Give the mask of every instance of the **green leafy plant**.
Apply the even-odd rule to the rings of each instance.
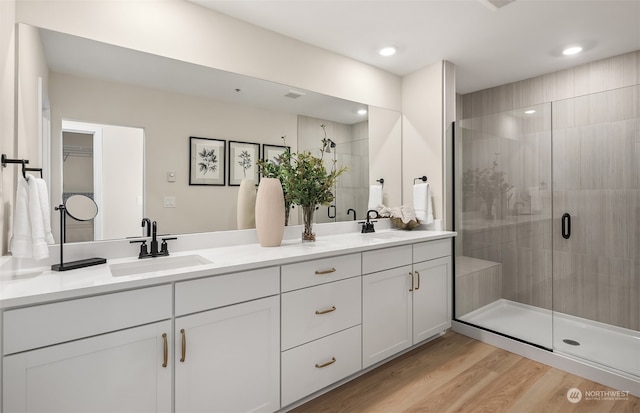
[[[490,167],[483,168],[467,169],[463,174],[463,192],[465,195],[479,198],[483,200],[487,209],[487,215],[491,215],[491,209],[495,199],[501,199],[506,192],[513,188],[505,179],[506,173],[498,168],[498,161],[499,153],[495,153],[495,158]]]
[[[334,200],[335,196],[333,192],[338,177],[347,171],[346,167],[337,167],[334,162],[330,171],[324,165],[324,153],[330,143],[326,136],[325,124],[321,126],[325,134],[322,144],[320,157],[316,157],[309,151],[304,151],[300,153],[292,153],[288,147],[283,154],[272,160],[259,160],[257,164],[263,177],[279,178],[283,189],[285,200],[286,215],[288,219],[288,212],[291,205],[300,205],[304,211],[305,227],[309,222],[317,204],[327,205]]]

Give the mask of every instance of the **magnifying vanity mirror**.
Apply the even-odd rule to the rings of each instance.
[[[326,157],[350,169],[340,178],[333,207],[321,207],[316,215],[316,222],[330,222],[354,219],[347,211],[353,208],[359,217],[366,213],[369,186],[381,177],[385,177],[385,189],[400,188],[400,183],[374,172],[376,164],[399,165],[401,159],[380,159],[377,155],[384,146],[370,144],[370,133],[381,133],[370,129],[375,113],[385,118],[398,118],[390,124],[400,124],[400,113],[284,85],[180,61],[18,23],[19,37],[18,58],[20,114],[26,125],[42,125],[42,148],[45,176],[50,188],[52,205],[77,193],[91,196],[98,205],[93,234],[68,240],[73,242],[141,236],[140,217],[148,217],[161,223],[164,233],[175,234],[235,230],[238,186],[229,186],[228,175],[224,186],[189,185],[190,136],[225,141],[227,150],[231,141],[248,142],[263,146],[288,145],[292,151],[319,150],[323,132],[321,124],[326,125],[327,135],[336,145]],[[93,147],[90,155],[63,142],[64,134],[80,132],[68,124],[90,124],[96,130],[89,135],[102,134],[102,144]],[[91,191],[65,188],[83,173],[67,173],[66,167],[80,156],[87,156],[82,162],[90,162],[94,181]],[[141,138],[119,137],[118,143],[109,148],[104,144],[114,129],[137,129]],[[395,146],[399,147],[400,128],[392,126],[397,138]],[[289,224],[299,223],[296,209]],[[119,173],[110,189],[108,181]],[[117,209],[127,203],[129,210]]]
[[[102,258],[90,258],[64,263],[64,249],[66,226],[66,217],[67,215],[77,221],[87,221],[92,220],[98,215],[98,207],[94,200],[84,195],[72,195],[66,199],[64,203],[54,209],[60,213],[60,239],[62,240],[60,244],[60,262],[51,266],[51,269],[55,271],[64,271],[82,268],[106,263],[106,259]]]

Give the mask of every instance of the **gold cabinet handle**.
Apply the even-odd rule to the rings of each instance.
[[[317,275],[322,275],[329,274],[337,271],[336,270],[335,268],[329,268],[331,269],[323,270],[316,270],[315,273]]]
[[[168,341],[167,334],[163,332],[162,336],[163,342],[163,362],[162,367],[166,369],[168,362]]]
[[[415,289],[416,290],[418,290],[420,287],[420,273],[417,271],[415,271],[415,273],[417,276],[417,285]]]
[[[181,329],[180,331],[182,339],[181,353],[181,357],[180,362],[184,362],[186,358],[186,333],[184,329]]]
[[[319,315],[326,314],[332,312],[336,310],[336,308],[337,307],[333,306],[331,308],[324,310],[317,310],[316,309],[315,314]]]
[[[411,271],[409,274],[411,278],[411,287],[409,291],[414,291],[414,279],[413,274]]]
[[[326,367],[336,362],[336,358],[334,357],[332,357],[331,360],[328,361],[324,363],[320,364],[315,364],[316,369],[317,368],[321,368]]]

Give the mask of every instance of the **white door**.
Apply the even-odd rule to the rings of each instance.
[[[171,322],[165,321],[157,323],[8,356],[4,357],[3,374],[3,411],[8,413],[37,412],[83,413],[96,412],[112,413],[123,412],[171,412],[171,392],[172,364],[165,352],[170,342]]]
[[[205,412],[209,413],[258,412],[272,412],[280,409],[280,364],[279,297],[271,297],[178,318],[175,327],[175,365],[176,375],[175,382],[176,412],[185,413]]]
[[[412,338],[411,269],[410,265],[363,276],[363,317],[362,321],[363,335],[363,368],[368,367],[411,346]]]
[[[450,326],[450,291],[449,287],[451,276],[451,257],[444,257],[424,262],[414,265],[414,275],[415,287],[413,293],[413,344],[420,342],[444,330]]]

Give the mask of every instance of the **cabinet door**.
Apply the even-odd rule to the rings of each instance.
[[[280,348],[279,313],[279,295],[183,317],[176,319],[175,336],[175,410],[182,413],[193,412],[223,413],[244,412],[273,412],[279,409]]]
[[[171,390],[172,364],[168,354],[165,367],[165,351],[170,343],[171,327],[170,320],[157,323],[61,344],[4,357],[3,374],[3,411],[12,413],[25,412],[76,412],[80,413],[95,412],[171,412]]]
[[[410,265],[363,276],[363,317],[362,321],[363,335],[363,368],[368,367],[412,345],[412,313],[411,296],[412,268]]]
[[[450,322],[451,290],[450,286],[452,273],[451,264],[451,256],[414,264],[414,277],[415,287],[413,293],[413,344],[420,342],[450,327]]]

